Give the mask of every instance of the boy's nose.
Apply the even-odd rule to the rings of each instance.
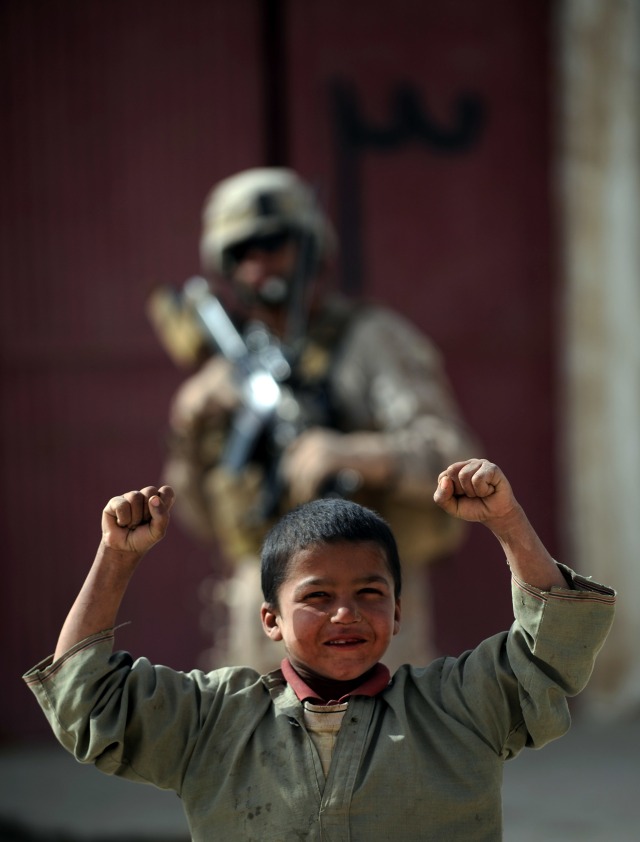
[[[335,623],[348,624],[359,622],[361,618],[360,614],[356,606],[345,604],[340,604],[335,610],[330,620]]]

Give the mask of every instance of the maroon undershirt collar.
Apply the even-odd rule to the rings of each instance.
[[[337,700],[326,700],[319,698],[314,690],[310,688],[294,669],[286,657],[281,663],[281,668],[285,679],[294,691],[299,701],[310,701],[315,704],[328,705],[338,704],[343,702],[353,695],[375,696],[388,686],[390,679],[390,673],[387,667],[380,663],[376,664],[370,672],[366,680],[360,685],[346,693]]]

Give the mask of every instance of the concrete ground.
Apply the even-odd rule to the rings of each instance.
[[[577,721],[565,737],[537,751],[527,751],[506,765],[503,791],[505,842],[640,842],[640,717],[632,722],[606,726]]]
[[[528,751],[506,764],[504,791],[505,842],[624,842],[640,841],[640,719],[631,723],[597,727],[578,720],[567,736],[539,751]],[[32,747],[0,749],[0,840],[7,842],[188,842],[189,836],[178,798],[173,794],[103,776],[92,767],[81,766],[52,741]]]

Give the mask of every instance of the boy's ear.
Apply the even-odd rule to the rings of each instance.
[[[282,641],[282,634],[278,622],[278,616],[277,611],[273,606],[266,602],[263,602],[261,609],[261,617],[263,629],[268,637],[274,641]]]
[[[395,604],[394,620],[394,624],[393,635],[397,635],[400,630],[401,620],[401,598],[397,598]]]

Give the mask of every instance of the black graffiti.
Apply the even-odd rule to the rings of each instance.
[[[462,152],[470,148],[480,136],[484,124],[485,108],[481,100],[475,95],[461,93],[453,104],[453,117],[451,126],[442,125],[425,111],[418,92],[411,85],[399,84],[391,96],[391,119],[388,127],[378,126],[365,120],[354,89],[342,83],[335,83],[333,87],[334,112],[339,133],[350,146],[380,150],[393,149],[411,140],[422,142],[430,149],[441,152]]]
[[[421,144],[433,154],[461,154],[467,152],[479,141],[487,119],[487,109],[483,99],[472,93],[460,93],[452,104],[452,116],[450,122],[445,124],[431,116],[422,101],[419,92],[409,83],[398,83],[391,95],[388,125],[380,125],[366,119],[353,86],[340,80],[330,86],[330,94],[336,161],[338,231],[342,245],[342,285],[349,293],[361,292],[363,274],[361,184],[360,165],[362,156],[366,151],[385,152],[394,151],[410,142]]]

